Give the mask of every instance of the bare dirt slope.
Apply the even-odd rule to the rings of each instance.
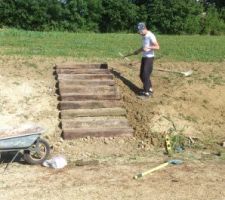
[[[131,68],[125,67],[124,63],[114,62],[109,63],[124,99],[124,105],[127,110],[127,116],[135,132],[135,138],[101,138],[95,139],[87,138],[74,141],[61,141],[60,136],[60,130],[58,124],[57,96],[55,94],[55,83],[52,66],[56,63],[69,62],[74,60],[63,58],[48,58],[34,57],[26,58],[11,56],[1,56],[0,61],[0,124],[1,128],[29,122],[37,123],[47,128],[45,136],[53,147],[52,155],[64,155],[70,164],[62,170],[55,170],[37,166],[26,165],[21,158],[9,167],[5,174],[2,174],[5,163],[0,163],[0,199],[8,200],[15,199],[19,200],[30,199],[86,199],[110,199],[159,199],[180,200],[199,199],[225,200],[225,173],[224,150],[217,145],[214,149],[215,144],[225,141],[224,131],[225,109],[224,97],[225,81],[225,74],[224,63],[188,63],[156,62],[156,68],[153,75],[154,97],[146,101],[138,99],[135,93],[142,87],[138,77],[138,67]],[[184,159],[184,164],[177,166],[169,166],[139,180],[133,180],[132,177],[139,172],[156,166],[169,159],[164,153],[162,146],[164,133],[181,134],[203,141],[204,146],[199,149],[186,148],[183,153],[175,154],[174,158]],[[184,71],[190,69],[194,69],[194,75],[185,78],[177,74],[158,72],[157,67]],[[95,164],[79,167],[75,165],[77,159],[90,160],[97,160],[99,164]],[[4,155],[3,159],[9,160],[11,155]]]
[[[224,138],[224,134],[223,131],[225,127],[224,121],[225,119],[225,105],[224,101],[225,95],[224,91],[225,87],[225,72],[224,63],[184,63],[180,62],[176,63],[168,62],[164,62],[156,61],[155,68],[152,79],[155,91],[152,99],[145,101],[137,99],[135,94],[142,86],[138,78],[139,74],[139,66],[127,67],[121,66],[114,67],[117,75],[118,75],[118,84],[124,96],[125,106],[128,111],[128,116],[133,125],[136,130],[136,135],[141,137],[151,135],[158,135],[167,132],[176,132],[195,138],[219,140]],[[185,77],[175,73],[161,72],[157,71],[157,68],[166,69],[177,71],[187,71],[191,69],[193,70],[193,75],[189,77]]]

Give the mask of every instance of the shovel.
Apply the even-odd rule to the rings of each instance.
[[[167,162],[160,165],[156,167],[146,171],[138,174],[133,177],[135,179],[142,178],[140,177],[146,176],[146,175],[158,170],[163,168],[169,165],[170,164],[176,165],[181,164],[184,162],[181,160],[169,160],[171,161],[167,161]]]

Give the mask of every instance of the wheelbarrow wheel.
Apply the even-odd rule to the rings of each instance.
[[[50,153],[50,147],[47,141],[43,139],[38,139],[40,140],[36,141],[30,149],[31,150],[28,150],[24,151],[24,160],[30,164],[34,165],[35,164],[42,164],[48,157]],[[37,150],[38,148],[38,152]]]

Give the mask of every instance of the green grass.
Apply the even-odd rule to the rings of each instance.
[[[25,31],[13,29],[0,29],[0,55],[13,55],[32,56],[36,55],[47,56],[71,56],[80,59],[107,60],[119,58],[118,52],[126,53],[131,52],[141,46],[141,37],[137,34],[114,33],[110,34],[80,33],[56,32],[39,32]],[[158,57],[164,60],[191,61],[224,61],[225,49],[225,36],[177,36],[157,35],[161,48],[157,53]],[[137,59],[135,56],[133,59]]]

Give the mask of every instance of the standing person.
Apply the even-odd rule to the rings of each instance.
[[[142,42],[142,47],[138,49],[131,54],[126,55],[128,56],[132,55],[136,55],[142,52],[142,56],[140,70],[140,78],[143,84],[143,92],[140,94],[150,98],[153,92],[152,83],[150,79],[151,74],[153,70],[154,52],[154,50],[158,50],[161,48],[160,47],[155,36],[152,32],[148,30],[145,24],[146,23],[140,22],[142,23],[138,23],[137,27],[138,33],[142,36],[143,44]]]

